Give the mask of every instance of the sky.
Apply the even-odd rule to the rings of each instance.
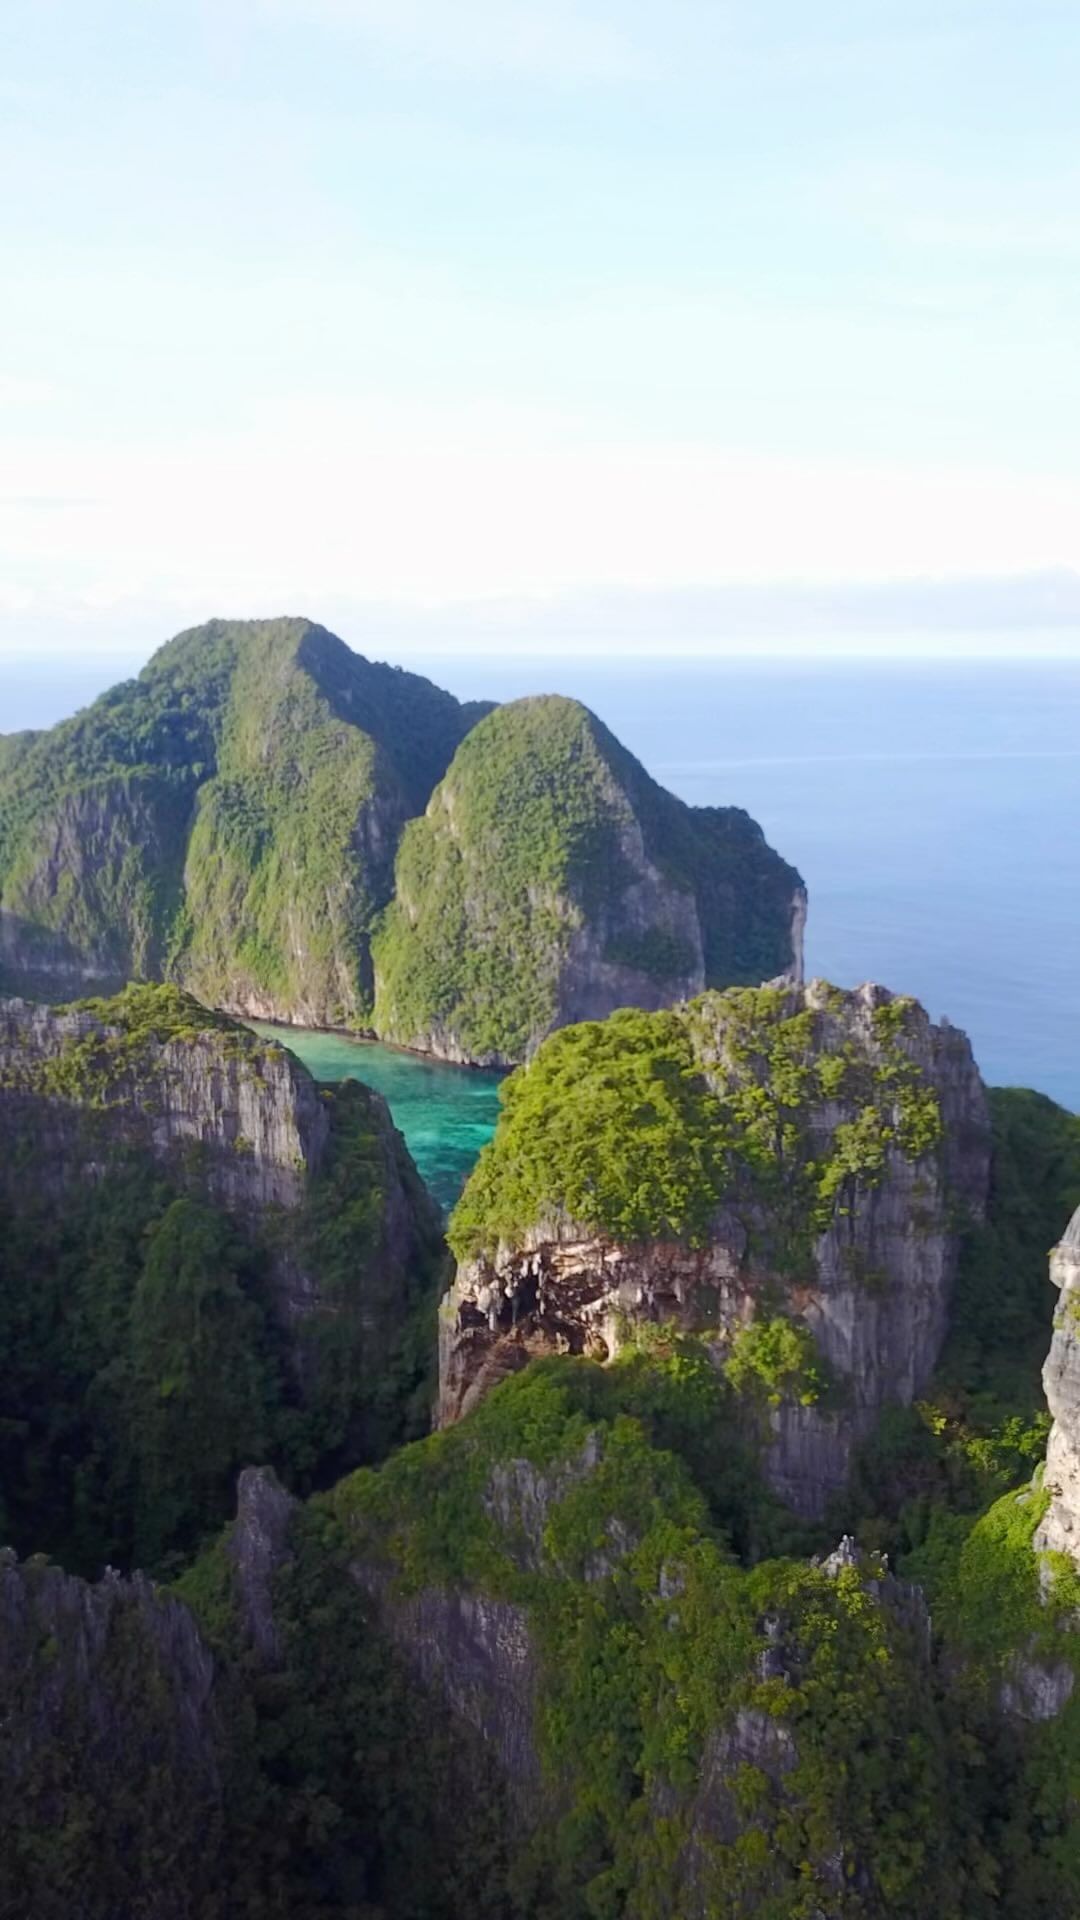
[[[5,0],[0,29],[0,659],[148,653],[166,634],[214,614],[309,613],[366,647],[380,635],[399,657],[468,644],[490,648],[1080,651],[1080,8],[1069,0],[459,0]]]

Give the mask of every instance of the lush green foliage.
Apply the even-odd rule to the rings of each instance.
[[[395,896],[374,947],[378,986],[377,1029],[392,1038],[419,1041],[436,1026],[456,1034],[474,1056],[520,1057],[531,1035],[544,1032],[556,1016],[559,967],[579,915],[570,904],[581,895],[589,903],[617,887],[624,864],[617,852],[618,833],[629,811],[598,744],[591,716],[573,701],[548,697],[518,701],[489,715],[461,745],[425,817],[411,822],[402,837],[395,877]]]
[[[56,1056],[13,1063],[4,1073],[0,1083],[57,1097],[97,1111],[138,1103],[140,1086],[159,1072],[159,1047],[171,1042],[189,1043],[211,1035],[221,1058],[246,1061],[254,1074],[259,1074],[262,1060],[275,1052],[243,1026],[204,1006],[177,986],[133,983],[111,998],[94,997],[75,1002],[68,1011],[87,1014],[95,1024],[83,1036],[70,1038]]]
[[[241,1286],[244,1252],[227,1220],[193,1200],[179,1199],[168,1207],[150,1236],[130,1310],[131,1445],[138,1481],[134,1557],[138,1566],[156,1566],[170,1547],[213,1524],[229,1502],[238,1463],[265,1458],[271,1446],[276,1393],[263,1314]]]
[[[152,1913],[174,1920],[228,1920],[228,1905],[219,1893],[222,1820],[211,1755],[199,1751],[200,1673],[176,1654],[195,1640],[188,1621],[167,1618],[159,1601],[119,1589],[93,1597],[81,1622],[78,1598],[58,1573],[36,1558],[11,1576],[19,1603],[5,1611],[3,1657],[0,1666],[0,1716],[8,1733],[0,1759],[0,1912],[33,1920],[127,1920]],[[9,1737],[13,1727],[25,1730],[25,1740]]]
[[[392,1038],[420,1044],[434,1030],[451,1037],[472,1056],[519,1060],[560,1015],[561,974],[576,937],[602,941],[598,957],[667,984],[672,997],[683,989],[694,959],[679,919],[643,928],[624,918],[623,895],[637,877],[625,847],[640,832],[647,856],[669,883],[675,903],[697,902],[709,984],[759,979],[789,964],[791,898],[798,876],[766,846],[758,828],[738,810],[693,810],[661,790],[589,712],[573,700],[546,696],[520,700],[491,714],[463,741],[426,815],[408,826],[398,854],[394,898],[375,943],[378,1030]]]
[[[845,1002],[826,1012],[797,1011],[785,990],[761,988],[707,994],[684,1009],[648,1014],[630,1010],[550,1035],[529,1067],[511,1076],[502,1089],[503,1112],[494,1139],[483,1151],[450,1224],[450,1243],[462,1259],[545,1219],[563,1216],[620,1241],[665,1237],[703,1245],[720,1201],[736,1204],[776,1265],[795,1274],[807,1264],[811,1240],[857,1190],[877,1184],[891,1146],[915,1159],[936,1149],[941,1135],[937,1099],[902,1042],[911,1002],[888,1002],[875,1012],[873,1043],[862,1048],[833,1019]],[[810,1123],[827,1100],[851,1115],[836,1122],[825,1152]]]
[[[435,1029],[458,1035],[468,1052],[515,1058],[557,1017],[557,977],[575,929],[600,939],[599,957],[630,969],[644,994],[657,982],[678,993],[694,961],[679,906],[695,901],[709,983],[758,979],[787,965],[794,875],[739,809],[690,809],[661,790],[583,707],[551,696],[517,703],[491,716],[482,705],[463,706],[420,677],[364,661],[309,621],[214,622],[170,641],[141,674],[50,732],[12,738],[0,754],[0,901],[8,918],[4,984],[47,994],[59,980],[175,977],[208,1002],[260,1008],[315,1024],[365,1026],[373,1019],[372,932],[380,918],[378,1027],[390,1037],[420,1042]],[[622,914],[626,834],[643,836],[646,855],[674,889],[675,921],[641,928]],[[417,817],[458,749],[430,816]],[[412,817],[396,869],[393,861],[403,824]]]
[[[276,1223],[278,1235],[305,1270],[317,1275],[323,1311],[293,1332],[310,1382],[304,1419],[291,1434],[294,1469],[321,1483],[356,1459],[380,1458],[389,1448],[425,1430],[429,1423],[435,1364],[435,1304],[445,1277],[446,1256],[439,1217],[399,1137],[389,1136],[368,1090],[357,1081],[319,1090],[332,1122],[328,1149],[301,1211]],[[391,1175],[408,1212],[414,1252],[405,1270],[384,1252]]]
[[[239,1631],[230,1559],[224,1541],[208,1549],[177,1583],[174,1592],[192,1607],[214,1649],[225,1741],[223,1842],[215,1858],[216,1905],[205,1908],[209,1920],[263,1920],[268,1916],[360,1916],[366,1920],[527,1920],[511,1881],[518,1826],[504,1780],[480,1739],[415,1682],[375,1622],[351,1569],[351,1538],[324,1501],[314,1501],[293,1519],[290,1556],[274,1582],[273,1611],[283,1655],[272,1671],[258,1671]]]
[[[205,1155],[196,1145],[162,1165],[138,1145],[137,1111],[157,1108],[169,1072],[159,1048],[210,1038],[219,1060],[259,1077],[277,1051],[172,986],[135,985],[114,1000],[83,1003],[101,1025],[17,1073],[7,1148],[16,1158],[0,1220],[0,1337],[6,1358],[0,1392],[0,1506],[7,1538],[22,1550],[45,1549],[73,1568],[96,1572],[105,1561],[155,1568],[188,1551],[228,1513],[237,1469],[252,1460],[273,1459],[291,1485],[306,1489],[424,1429],[431,1389],[433,1308],[444,1254],[437,1215],[375,1098],[356,1081],[320,1092],[329,1119],[325,1151],[299,1206],[242,1227],[215,1205]],[[81,1156],[106,1168],[102,1178],[68,1179],[57,1192],[36,1182],[37,1160],[58,1148],[51,1128],[68,1124],[73,1105]],[[305,1276],[315,1304],[293,1322],[283,1315],[278,1297],[283,1272]],[[388,1194],[393,1191],[402,1241],[396,1253],[386,1241]]]
[[[526,1608],[541,1656],[540,1741],[552,1797],[550,1811],[523,1848],[522,1876],[559,1914],[657,1919],[677,1910],[687,1871],[694,1786],[706,1747],[740,1713],[795,1744],[782,1790],[735,1742],[726,1768],[715,1745],[705,1846],[695,1860],[708,1912],[765,1914],[783,1920],[807,1914],[909,1914],[928,1899],[943,1916],[964,1914],[965,1867],[950,1857],[945,1746],[929,1683],[903,1625],[854,1571],[833,1578],[809,1564],[774,1560],[748,1574],[738,1567],[685,1460],[657,1448],[648,1423],[619,1407],[624,1388],[641,1408],[644,1371],[679,1357],[638,1355],[629,1369],[547,1361],[497,1388],[465,1423],[401,1453],[377,1474],[353,1476],[331,1498],[356,1553],[396,1564],[405,1590],[464,1582]],[[658,1384],[660,1402],[705,1388],[692,1369]],[[839,1850],[852,1877],[831,1894],[824,1861]],[[786,1677],[773,1676],[764,1653],[780,1636]],[[708,1390],[714,1415],[722,1382]]]
[[[173,973],[210,1001],[269,1001],[280,1011],[357,1024],[371,1013],[368,937],[373,915],[389,896],[394,843],[404,817],[420,808],[476,714],[420,677],[363,661],[323,630],[303,620],[212,623],[169,642],[136,680],[115,688],[83,713],[0,759],[0,895],[16,940],[16,976],[92,966],[116,980]]]
[[[704,1082],[683,1017],[672,1010],[649,1015],[628,1009],[602,1021],[562,1029],[548,1039],[531,1065],[510,1077],[500,1089],[502,1111],[494,1139],[483,1151],[451,1219],[450,1241],[459,1259],[558,1212],[629,1241],[666,1233],[702,1244],[723,1183],[725,1167],[720,1103]]]
[[[972,1237],[941,1381],[921,1409],[891,1414],[862,1466],[865,1536],[901,1548],[932,1599],[936,1652],[924,1645],[917,1611],[869,1566],[832,1573],[785,1555],[814,1548],[761,1486],[748,1404],[828,1393],[805,1330],[770,1312],[738,1338],[724,1374],[696,1341],[649,1328],[607,1368],[582,1359],[544,1360],[492,1391],[469,1418],[316,1495],[299,1515],[274,1598],[283,1660],[264,1670],[239,1638],[228,1552],[216,1543],[178,1583],[215,1648],[225,1799],[201,1816],[183,1767],[170,1759],[139,1794],[122,1755],[101,1785],[85,1776],[75,1723],[42,1753],[32,1789],[13,1798],[0,1890],[11,1904],[29,1884],[58,1920],[75,1886],[90,1920],[102,1920],[201,1854],[200,1917],[347,1916],[358,1920],[666,1920],[683,1910],[757,1920],[1024,1919],[1074,1912],[1080,1883],[1080,1697],[1042,1726],[1002,1718],[1001,1686],[1023,1685],[1023,1661],[1075,1666],[1080,1580],[1064,1561],[1037,1562],[1030,1540],[1046,1501],[1036,1487],[977,1511],[1034,1444],[1036,1323],[1049,1333],[1045,1251],[1067,1220],[1080,1170],[1076,1122],[1034,1095],[996,1096],[994,1186],[989,1224]],[[5,1221],[0,1257],[35,1283],[0,1287],[8,1388],[24,1382],[27,1352],[82,1367],[69,1392],[28,1391],[0,1430],[4,1493],[27,1542],[102,1538],[103,1515],[127,1510],[163,1559],[220,1512],[222,1482],[268,1430],[309,1478],[318,1445],[300,1434],[262,1307],[266,1257],[211,1210],[138,1168],[84,1195],[85,1219]],[[769,1182],[773,1155],[816,1209],[845,1202],[845,1181],[876,1179],[883,1145],[933,1151],[938,1121],[903,1052],[904,1003],[884,1008],[872,1060],[813,1046],[813,1029],[784,1018],[783,997],[734,995],[735,1018],[703,1021],[692,1042],[680,1017],[629,1015],[549,1042],[564,1077],[552,1152],[599,1169],[622,1150],[618,1116],[628,1091],[650,1111],[655,1150],[602,1190],[605,1203],[690,1222],[715,1128],[737,1128],[736,1178]],[[362,1564],[401,1601],[449,1587],[521,1607],[539,1663],[535,1721],[543,1784],[512,1802],[484,1746],[404,1671],[353,1576]],[[300,1230],[334,1300],[379,1241],[378,1146],[361,1088],[334,1102],[335,1145]],[[151,1748],[167,1755],[176,1709],[152,1647],[135,1628],[119,1632],[111,1657]],[[828,1156],[803,1165],[803,1114],[830,1091],[873,1113]],[[344,1326],[319,1445],[349,1417],[336,1391],[363,1365],[363,1342]],[[25,1684],[38,1686],[52,1654],[46,1643],[28,1650]],[[596,1112],[592,1132],[564,1138],[575,1125],[572,1089]],[[78,1488],[55,1499],[76,1460]],[[151,1009],[132,1003],[132,1034]]]
[[[849,1502],[839,1519],[863,1540],[900,1554],[922,1547],[929,1534],[948,1535],[953,1515],[973,1516],[1029,1476],[1044,1454],[1049,1423],[1040,1383],[1056,1295],[1048,1277],[1048,1255],[1080,1201],[1080,1120],[1041,1095],[1026,1090],[1000,1089],[990,1091],[993,1138],[990,1197],[985,1225],[967,1226],[948,1337],[935,1378],[915,1408],[890,1410],[861,1458]]]
[[[748,1323],[737,1331],[724,1369],[734,1389],[764,1398],[766,1405],[773,1409],[788,1399],[804,1406],[819,1404],[837,1391],[809,1327],[778,1315]]]
[[[169,1550],[189,1548],[228,1511],[236,1469],[266,1450],[282,1383],[260,1299],[263,1272],[259,1256],[216,1210],[180,1197],[155,1167],[135,1159],[57,1208],[47,1203],[6,1214],[0,1247],[0,1332],[5,1354],[0,1426],[0,1479],[9,1540],[24,1551],[44,1548],[72,1566],[97,1571],[103,1563],[158,1565]]]

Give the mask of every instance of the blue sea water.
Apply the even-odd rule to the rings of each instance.
[[[441,679],[459,695],[510,698],[529,689],[570,692],[588,703],[659,780],[693,804],[737,804],[747,808],[808,883],[809,903],[807,969],[846,987],[870,979],[917,996],[935,1019],[943,1015],[969,1033],[983,1074],[991,1083],[1035,1086],[1071,1108],[1080,1108],[1080,662],[824,663],[695,663],[673,658],[671,662],[443,663]]]
[[[452,657],[408,662],[461,696],[509,699],[526,692],[561,691],[585,700],[660,781],[694,804],[739,804],[758,818],[772,843],[800,868],[809,887],[807,970],[848,986],[870,978],[919,997],[935,1018],[945,1015],[970,1034],[982,1072],[991,1083],[1031,1085],[1080,1110],[1080,1027],[1076,993],[1080,935],[1080,662],[764,663],[522,658]],[[494,1080],[337,1039],[288,1036],[332,1078],[351,1070],[381,1086],[420,1163],[444,1200],[450,1200],[494,1118]],[[1,701],[4,727],[56,719],[74,703],[25,679]]]
[[[355,1077],[383,1094],[424,1181],[440,1205],[448,1211],[454,1204],[481,1148],[492,1135],[497,1118],[499,1074],[429,1060],[373,1042],[356,1041],[339,1034],[305,1031],[253,1022],[256,1031],[293,1051],[319,1081],[334,1082]]]

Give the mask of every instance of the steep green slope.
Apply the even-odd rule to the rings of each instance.
[[[913,1000],[882,997],[859,1033],[853,998],[817,982],[810,989],[734,989],[654,1014],[623,1010],[601,1023],[585,1022],[551,1036],[528,1067],[503,1083],[500,1126],[482,1152],[451,1220],[450,1242],[461,1260],[519,1239],[541,1221],[563,1218],[612,1241],[672,1240],[705,1247],[719,1207],[734,1204],[747,1220],[755,1207],[766,1215],[774,1260],[804,1278],[812,1238],[826,1230],[840,1201],[850,1213],[857,1182],[878,1186],[890,1147],[913,1159],[934,1152],[943,1137],[940,1107],[932,1079],[921,1069],[908,1034],[924,1016]]]
[[[1028,1477],[1044,1455],[1050,1422],[1041,1380],[1055,1298],[1046,1260],[1080,1202],[1080,1118],[1031,1089],[991,1089],[993,1141],[989,1198],[985,1222],[967,1228],[950,1313],[949,1334],[932,1380],[913,1408],[892,1410],[862,1453],[842,1521],[865,1542],[910,1559],[923,1577],[986,1506]]]
[[[0,1906],[43,1913],[109,1920],[122,1909],[156,1920],[255,1920],[278,1914],[414,1920],[885,1920],[1025,1920],[1080,1912],[1080,1575],[1065,1554],[1037,1554],[1032,1538],[1048,1503],[1037,1478],[993,1503],[942,1475],[936,1517],[900,1571],[924,1581],[930,1603],[850,1542],[814,1561],[836,1534],[793,1524],[762,1481],[743,1379],[694,1339],[659,1324],[607,1366],[563,1355],[503,1381],[461,1422],[292,1505],[266,1474],[244,1474],[237,1520],[165,1593],[108,1578],[89,1589],[41,1563],[0,1555]],[[54,1485],[99,1493],[101,1414],[124,1411],[113,1461],[146,1478],[159,1516],[183,1487],[194,1502],[277,1413],[253,1319],[259,1279],[234,1231],[186,1194],[155,1216],[148,1182],[107,1199],[61,1273],[20,1289],[23,1312],[82,1357],[111,1325],[113,1365],[0,1425],[0,1460],[33,1458],[34,1420],[56,1423],[33,1490],[46,1523]],[[693,1240],[698,1173],[712,1179],[706,1143],[733,1123],[765,1172],[780,1129],[801,1179],[830,1182],[828,1155],[806,1164],[800,1108],[824,1091],[783,995],[733,994],[728,1039],[745,1072],[743,1112],[725,1111],[679,1046],[680,1016],[630,1014],[588,1033],[573,1073],[574,1034],[558,1035],[515,1086],[547,1087],[549,1136],[537,1101],[510,1113],[525,1184],[493,1191],[493,1203],[523,1203],[541,1161],[569,1180],[612,1170],[595,1204],[621,1223],[627,1203]],[[986,1226],[972,1232],[947,1362],[958,1394],[1029,1401],[1036,1320],[1050,1337],[1044,1243],[1059,1235],[1080,1182],[1080,1122],[1035,1095],[995,1096],[994,1188]],[[965,1126],[946,1085],[931,1117],[897,1049],[919,1026],[910,1002],[867,1003],[879,1074],[869,1083],[855,1058],[833,1054],[874,1118],[849,1146],[873,1160],[879,1126]],[[330,1165],[315,1221],[344,1285],[373,1216],[349,1150]],[[120,1013],[114,1068],[198,1028],[184,996],[138,989]],[[111,1112],[93,1046],[49,1076],[54,1092],[86,1075]],[[648,1100],[651,1151],[632,1164],[623,1136]],[[206,1029],[255,1063],[259,1046],[216,1016]],[[25,1335],[2,1288],[9,1374]],[[767,1100],[752,1098],[757,1068],[768,1066]]]
[[[421,808],[476,714],[422,678],[360,659],[328,632],[303,619],[209,623],[166,644],[136,680],[114,689],[73,719],[0,756],[0,984],[70,990],[86,979],[177,977],[209,1002],[312,1023],[364,1025],[372,1011],[368,936],[373,914],[389,897],[395,846],[404,819]]]
[[[154,1568],[192,1547],[229,1512],[237,1470],[251,1460],[273,1460],[290,1485],[303,1488],[424,1428],[430,1397],[430,1334],[443,1251],[438,1217],[379,1098],[355,1081],[320,1090],[292,1057],[171,986],[142,986],[62,1012],[0,1000],[0,1515],[5,1542],[56,1553],[68,1567],[96,1571],[105,1562]]]
[[[409,823],[397,858],[394,898],[374,942],[377,1028],[385,1037],[447,1055],[499,1064],[522,1059],[553,1026],[606,1014],[621,1004],[658,1007],[710,985],[759,982],[794,965],[793,920],[800,877],[767,846],[759,828],[739,809],[692,809],[661,789],[585,707],[559,696],[521,699],[488,715],[463,742],[422,818]]]

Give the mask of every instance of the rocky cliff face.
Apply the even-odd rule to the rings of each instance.
[[[459,1061],[502,1066],[522,1060],[555,1026],[607,1015],[621,1005],[658,1009],[711,986],[801,972],[805,894],[798,875],[768,847],[757,825],[739,809],[693,809],[661,790],[593,715],[574,701],[548,696],[518,701],[489,715],[462,744],[422,818],[409,824],[395,869],[395,896],[374,944],[377,1030],[388,1038]]]
[[[139,1572],[127,1579],[110,1569],[95,1583],[76,1578],[36,1557],[20,1563],[9,1549],[0,1550],[0,1780],[0,1897],[6,1912],[46,1917],[73,1914],[101,1920],[137,1913],[151,1920],[225,1920],[237,1910],[232,1880],[257,1786],[246,1749],[253,1711],[245,1692],[252,1675],[283,1664],[283,1642],[273,1613],[272,1582],[292,1556],[288,1532],[297,1509],[268,1469],[249,1469],[239,1477],[236,1519],[224,1538],[218,1604],[230,1618],[227,1657],[206,1636],[192,1607]]]
[[[45,1547],[74,1568],[93,1571],[105,1561],[158,1567],[224,1517],[237,1469],[252,1458],[275,1460],[293,1481],[377,1456],[424,1421],[429,1394],[423,1324],[432,1311],[444,1257],[441,1222],[380,1097],[355,1082],[321,1089],[295,1058],[171,987],[136,986],[112,999],[61,1009],[0,1000],[0,1338],[9,1350],[0,1427],[0,1517],[15,1545]],[[46,1518],[39,1513],[36,1490],[41,1478],[51,1487]]]
[[[36,1181],[60,1194],[68,1183],[101,1172],[106,1154],[140,1149],[169,1167],[197,1166],[199,1183],[219,1204],[251,1221],[269,1207],[296,1208],[323,1161],[329,1132],[329,1115],[309,1074],[292,1055],[209,1015],[193,1001],[178,995],[157,1004],[174,1009],[173,1034],[164,1023],[134,1041],[123,1019],[124,998],[95,1007],[60,1009],[15,998],[0,1001],[0,1135],[10,1144],[0,1169],[0,1180],[17,1200],[22,1174],[14,1147],[33,1155]]]
[[[165,931],[179,897],[185,840],[194,799],[194,780],[149,768],[120,772],[52,797],[28,822],[19,855],[3,888],[0,909],[0,976],[41,993],[118,989],[128,979],[160,976],[166,962]]]
[[[590,713],[573,701],[537,697],[492,715],[484,702],[463,704],[419,676],[363,660],[327,631],[302,618],[244,622],[212,621],[167,643],[140,674],[57,728],[13,741],[0,755],[0,989],[50,998],[118,988],[126,979],[176,979],[204,1002],[249,1017],[370,1032],[453,1059],[498,1064],[521,1060],[550,1027],[629,1004],[656,1008],[712,985],[800,972],[805,895],[797,874],[768,847],[758,826],[739,808],[690,808],[660,789]]]
[[[721,1365],[737,1352],[756,1352],[754,1327],[780,1314],[808,1329],[832,1383],[827,1393],[777,1390],[769,1395],[767,1462],[772,1485],[799,1512],[814,1517],[845,1482],[852,1446],[870,1431],[886,1403],[910,1403],[934,1367],[945,1333],[962,1219],[982,1217],[988,1177],[989,1139],[985,1095],[964,1035],[872,986],[845,995],[816,982],[759,996],[708,996],[680,1013],[704,1104],[650,1152],[669,1156],[681,1208],[686,1208],[684,1163],[690,1124],[699,1169],[718,1150],[700,1194],[701,1224],[696,1233],[663,1232],[663,1204],[648,1238],[613,1230],[621,1199],[612,1188],[609,1222],[581,1217],[566,1180],[582,1198],[599,1195],[620,1153],[619,1088],[625,1077],[625,1127],[649,1126],[649,1089],[640,1083],[639,1054],[605,1055],[595,1074],[601,1119],[592,1135],[586,1118],[593,1082],[583,1058],[580,1081],[568,1070],[548,1120],[518,1120],[530,1100],[529,1076],[546,1071],[541,1053],[463,1199],[452,1232],[464,1257],[440,1315],[440,1419],[450,1423],[483,1397],[493,1383],[539,1353],[566,1351],[611,1359],[644,1327],[668,1324],[702,1336]],[[486,1209],[498,1229],[476,1247]],[[532,1168],[528,1199],[519,1193],[522,1162]],[[645,1166],[628,1172],[628,1185],[659,1173]],[[521,1226],[511,1231],[505,1210],[517,1204]],[[560,1128],[565,1131],[567,1165],[559,1162]]]
[[[184,1920],[212,1912],[221,1816],[223,1736],[214,1695],[214,1662],[189,1610],[137,1574],[130,1581],[110,1572],[94,1586],[34,1560],[20,1564],[7,1548],[0,1553],[0,1816],[0,1898],[10,1914],[146,1914],[149,1920]]]
[[[101,1178],[127,1154],[146,1154],[188,1189],[209,1197],[261,1237],[277,1212],[294,1222],[269,1236],[282,1316],[289,1323],[328,1307],[304,1213],[333,1156],[336,1122],[345,1105],[361,1110],[367,1151],[357,1155],[354,1176],[379,1195],[376,1267],[384,1278],[380,1292],[407,1294],[406,1274],[429,1258],[439,1238],[437,1211],[419,1183],[381,1095],[352,1082],[346,1090],[320,1089],[295,1056],[206,1009],[176,988],[130,988],[115,999],[59,1009],[17,999],[0,1000],[0,1141],[8,1145],[0,1166],[0,1189],[18,1207],[24,1188],[26,1165],[33,1164],[35,1189],[59,1196],[74,1183]]]
[[[1043,1373],[1043,1383],[1053,1423],[1049,1439],[1043,1485],[1050,1497],[1050,1504],[1035,1539],[1036,1548],[1067,1553],[1080,1565],[1080,1208],[1050,1256],[1050,1278],[1060,1292],[1052,1338]]]
[[[701,1536],[702,1515],[670,1455],[652,1452],[635,1421],[603,1420],[584,1431],[556,1385],[582,1376],[555,1369],[520,1381],[469,1424],[427,1443],[444,1510],[457,1522],[441,1532],[419,1461],[343,1501],[354,1543],[353,1574],[417,1683],[480,1737],[510,1792],[520,1857],[543,1887],[561,1872],[567,1911],[590,1910],[613,1884],[634,1914],[662,1889],[660,1911],[679,1915],[797,1913],[806,1897],[826,1914],[858,1888],[861,1913],[889,1912],[880,1884],[890,1869],[869,1781],[888,1775],[894,1831],[922,1822],[924,1892],[940,1872],[940,1839],[930,1835],[939,1810],[916,1812],[935,1740],[928,1616],[920,1595],[848,1542],[814,1565],[775,1562],[746,1574]],[[548,1456],[543,1464],[514,1452],[514,1429]],[[840,1692],[851,1713],[837,1747],[833,1711]]]
[[[0,983],[9,991],[73,996],[92,983],[112,991],[128,979],[179,979],[205,1001],[243,1013],[318,1025],[369,1026],[372,994],[369,934],[391,891],[394,854],[403,822],[422,809],[457,745],[485,706],[465,706],[421,677],[368,662],[308,620],[212,621],[163,647],[137,679],[114,689],[76,717],[0,756]]]

